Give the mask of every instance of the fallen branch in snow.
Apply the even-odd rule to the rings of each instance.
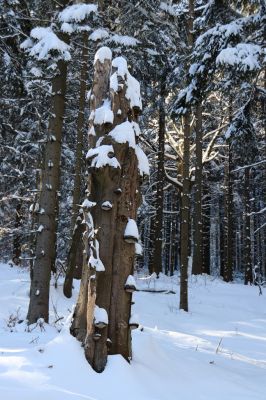
[[[159,290],[153,289],[137,289],[137,291],[145,292],[156,293],[172,294],[176,294],[176,292],[172,290],[163,289]]]
[[[223,339],[223,337],[221,337],[221,338],[216,349],[216,355],[218,353]]]

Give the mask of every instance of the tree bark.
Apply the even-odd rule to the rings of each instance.
[[[181,220],[181,230],[180,267],[180,308],[188,312],[188,262],[190,243],[189,223],[190,219],[190,142],[191,130],[190,126],[191,120],[191,110],[188,109],[183,119],[184,123],[183,155],[182,172],[182,178],[183,188],[181,198],[181,206],[180,210]],[[194,11],[194,0],[189,0],[189,13],[187,30],[189,53],[191,53],[193,44],[193,33]]]
[[[40,318],[44,318],[47,323],[49,318],[49,295],[51,271],[54,267],[56,252],[56,236],[58,204],[58,194],[60,186],[60,168],[63,119],[65,107],[65,100],[67,69],[67,65],[65,61],[59,60],[57,64],[59,72],[52,80],[51,117],[49,123],[48,133],[45,151],[45,158],[44,169],[42,175],[42,189],[40,195],[39,225],[37,233],[34,269],[31,283],[30,300],[27,319],[30,325],[35,322]]]
[[[225,170],[226,180],[225,191],[226,189],[225,202],[225,218],[224,223],[225,221],[225,227],[224,231],[225,235],[224,244],[225,248],[224,253],[225,258],[224,261],[224,265],[223,278],[225,282],[229,282],[233,280],[233,249],[234,249],[233,245],[234,241],[233,230],[233,192],[232,171],[231,173],[232,167],[232,158],[231,149],[229,143],[228,158],[228,162]]]
[[[202,223],[203,239],[202,246],[202,269],[203,273],[211,275],[210,274],[210,214],[210,197],[209,188],[206,182],[203,186],[203,199],[202,210],[203,208]]]
[[[113,128],[125,122],[137,121],[138,109],[130,106],[130,101],[126,98],[127,88],[127,73],[123,75],[115,68],[113,72],[118,79],[118,90],[110,89],[111,60],[107,58],[101,60],[96,58],[91,101],[92,116],[90,123],[96,135],[93,141],[98,144],[94,150],[101,149],[101,146],[114,146],[107,156],[110,160],[118,161],[120,167],[116,167],[106,164],[98,167],[92,162],[90,169],[89,187],[87,191],[89,198],[95,205],[91,212],[93,239],[90,246],[86,245],[80,294],[74,315],[71,330],[72,334],[83,342],[87,360],[97,372],[102,372],[105,367],[108,354],[120,354],[128,361],[131,357],[131,341],[130,322],[132,293],[124,288],[129,275],[133,274],[135,250],[134,242],[125,241],[124,233],[129,219],[136,219],[136,213],[140,197],[139,192],[138,164],[135,149],[129,146],[128,142],[124,143],[118,142],[108,134]],[[113,123],[104,122],[98,123],[94,120],[98,108],[109,103],[114,116]],[[105,310],[108,316],[108,325],[104,327],[97,327],[94,314],[96,307]],[[104,265],[104,271],[99,271],[93,264],[96,259]],[[84,237],[89,237],[88,224]],[[107,209],[103,206],[107,201],[111,205]],[[85,222],[91,218],[85,215]],[[94,261],[90,255],[94,254]]]
[[[22,226],[22,222],[23,218],[22,213],[22,204],[23,203],[19,202],[16,207],[15,224],[15,228],[16,230],[14,235],[13,246],[13,255],[12,260],[15,265],[21,265],[21,234],[20,230]]]
[[[251,259],[251,246],[250,223],[250,168],[245,168],[244,177],[244,224],[245,228],[244,241],[244,259],[245,281],[245,285],[252,284],[253,282],[252,257]]]
[[[153,272],[155,272],[158,278],[161,271],[162,273],[162,260],[163,238],[163,219],[164,197],[164,159],[165,125],[165,80],[164,75],[161,84],[159,103],[159,123],[158,146],[158,152],[157,158],[158,162],[157,167],[157,182],[156,189],[157,187],[156,198],[156,213],[154,221],[154,246],[152,266],[153,266]]]
[[[77,121],[77,140],[75,158],[75,172],[73,194],[73,199],[71,223],[71,231],[72,237],[70,241],[70,246],[67,259],[67,267],[63,290],[66,297],[72,297],[72,292],[73,278],[80,279],[82,272],[82,256],[83,246],[82,235],[84,231],[84,225],[80,224],[77,219],[78,217],[79,206],[81,201],[81,189],[82,183],[81,178],[83,161],[82,160],[83,145],[85,125],[85,120],[84,116],[85,110],[85,101],[87,86],[88,62],[88,49],[87,45],[88,41],[88,33],[84,31],[83,36],[82,65],[80,75],[80,84],[79,109]]]
[[[200,103],[196,108],[196,152],[195,180],[194,187],[195,185],[194,208],[193,222],[194,226],[194,248],[193,255],[192,274],[203,274],[202,259],[202,108]]]
[[[184,117],[184,139],[183,162],[183,168],[182,172],[183,180],[183,188],[181,196],[181,206],[180,210],[181,218],[181,245],[180,252],[181,250],[180,281],[180,309],[183,309],[184,311],[188,311],[188,268],[189,246],[189,223],[190,201],[190,177],[189,173],[190,153],[190,116],[188,111]]]

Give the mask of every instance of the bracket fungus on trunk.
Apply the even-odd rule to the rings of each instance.
[[[96,305],[94,309],[94,326],[99,329],[103,329],[107,327],[108,325],[108,316],[106,310],[103,308],[101,308]]]
[[[108,211],[112,209],[113,206],[111,202],[109,201],[105,201],[101,204],[101,208],[105,211]]]
[[[101,339],[101,334],[99,333],[94,333],[93,335],[93,339],[95,342],[99,341],[100,337]]]
[[[139,238],[139,234],[136,222],[134,219],[129,218],[126,227],[124,234],[124,239],[127,243],[134,244],[138,242]]]
[[[126,282],[124,287],[126,292],[131,293],[132,293],[137,290],[136,283],[134,277],[131,275],[129,275]]]
[[[138,329],[139,326],[138,319],[136,315],[132,315],[130,318],[129,322],[129,326],[131,330]]]
[[[96,204],[94,208],[83,207],[84,218],[86,225],[86,231],[83,238],[85,251],[83,261],[83,270],[79,296],[71,327],[71,333],[83,343],[86,358],[96,372],[102,372],[106,364],[108,354],[120,354],[127,360],[131,360],[131,330],[138,327],[137,321],[130,322],[132,294],[137,288],[133,277],[135,254],[135,245],[139,240],[139,234],[136,222],[138,208],[141,200],[140,187],[143,175],[148,175],[148,161],[137,140],[141,133],[138,124],[137,117],[142,108],[139,82],[129,74],[126,59],[119,57],[112,60],[111,49],[104,47],[97,51],[94,63],[94,78],[90,96],[89,140],[90,146],[86,158],[88,162],[88,177],[87,194],[89,201]]]

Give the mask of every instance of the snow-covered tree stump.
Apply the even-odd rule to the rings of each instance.
[[[137,121],[142,108],[139,82],[129,74],[126,60],[122,57],[112,58],[111,49],[103,47],[96,52],[94,66],[94,80],[90,98],[91,109],[89,135],[91,147],[86,155],[89,165],[88,197],[83,208],[87,229],[84,236],[85,248],[81,288],[70,332],[84,344],[86,358],[96,371],[102,372],[106,364],[108,354],[120,354],[128,361],[131,357],[131,312],[132,290],[127,289],[128,277],[133,274],[135,251],[135,246],[139,239],[136,223],[136,216],[141,197],[139,188],[142,177],[149,173],[148,160],[137,142],[140,131]],[[87,201],[92,208],[86,206]]]

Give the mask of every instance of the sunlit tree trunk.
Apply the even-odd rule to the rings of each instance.
[[[118,80],[118,86],[116,90],[110,87],[111,61],[109,57],[110,50],[105,48],[98,51],[105,54],[104,59],[96,57],[93,86],[91,94],[91,113],[90,130],[93,129],[98,146],[92,150],[90,172],[87,194],[89,199],[94,205],[90,212],[85,210],[84,219],[87,227],[84,237],[86,242],[83,266],[83,273],[80,293],[71,328],[71,333],[83,342],[86,357],[88,361],[97,372],[101,372],[105,367],[108,354],[120,354],[128,361],[131,357],[131,329],[137,325],[131,321],[131,311],[132,293],[135,289],[134,283],[128,284],[129,276],[133,274],[135,251],[135,244],[138,238],[126,234],[126,229],[130,223],[135,224],[137,208],[140,202],[138,164],[135,149],[129,145],[127,141],[121,143],[108,135],[111,130],[127,121],[127,126],[123,125],[123,134],[127,134],[127,129],[134,126],[140,111],[139,107],[132,107],[129,100],[126,96],[128,82],[127,77],[128,71],[124,76],[117,67],[113,68],[112,82],[115,73]],[[114,117],[112,121],[103,121],[97,122],[96,117],[101,106],[110,107],[106,115],[112,113]],[[101,162],[102,158],[93,152],[109,149],[104,159],[104,164],[99,166],[96,161]],[[97,323],[97,313],[98,309],[109,318],[102,324]],[[126,63],[120,57],[119,62]]]

